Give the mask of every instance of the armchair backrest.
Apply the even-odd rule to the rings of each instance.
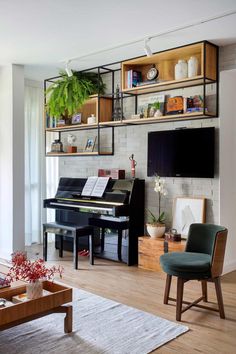
[[[218,225],[208,224],[203,224],[197,223],[195,224],[191,224],[190,227],[185,251],[188,252],[203,253],[211,255],[211,271],[212,277],[218,276],[222,273],[226,242],[227,238],[227,228]]]

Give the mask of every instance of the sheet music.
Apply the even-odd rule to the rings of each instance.
[[[102,177],[90,176],[92,177],[88,177],[81,194],[83,196],[87,196],[102,197],[105,190],[110,177]]]
[[[98,176],[97,181],[95,185],[91,194],[91,196],[100,197],[102,197],[105,190],[110,177],[99,177]]]
[[[91,194],[95,185],[97,181],[98,177],[94,176],[91,176],[90,178],[89,176],[83,188],[81,195],[84,196],[91,196]]]

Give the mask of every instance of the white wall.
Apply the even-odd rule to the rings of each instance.
[[[227,272],[236,269],[236,116],[235,112],[236,92],[236,70],[229,70],[227,71],[222,71],[220,77],[220,223],[228,228],[228,235],[224,271]]]
[[[15,250],[24,250],[24,70],[22,66],[14,65],[8,65],[0,68],[0,144],[0,257],[9,258],[11,253]]]

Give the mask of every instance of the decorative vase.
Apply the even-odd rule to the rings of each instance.
[[[149,234],[151,238],[158,238],[162,237],[165,231],[165,224],[164,224],[158,223],[160,224],[146,224],[148,234]]]
[[[178,62],[175,66],[175,80],[178,80],[183,79],[188,77],[188,65],[186,61],[184,60],[178,60]]]
[[[197,76],[198,70],[198,61],[196,57],[192,56],[188,61],[188,76],[189,78]]]
[[[34,282],[31,282],[26,285],[26,290],[27,298],[30,299],[35,299],[43,296],[43,287],[42,283],[39,279]]]
[[[154,115],[154,117],[159,117],[163,115],[161,111],[159,110],[161,109],[157,109]]]

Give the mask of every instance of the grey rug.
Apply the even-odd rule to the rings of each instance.
[[[40,354],[38,353],[51,354],[61,353],[70,354],[78,353],[87,354],[147,354],[180,335],[188,331],[188,327],[169,321],[153,315],[92,294],[78,289],[74,289],[73,300],[73,333],[69,334],[65,334],[63,328],[64,314],[53,314],[13,328],[0,333],[0,353],[13,354]]]

